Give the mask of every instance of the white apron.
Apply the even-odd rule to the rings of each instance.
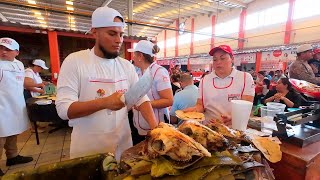
[[[231,104],[231,100],[241,100],[244,90],[246,86],[246,73],[239,71],[236,72],[241,74],[231,78],[230,82],[231,83],[224,87],[218,87],[215,82],[215,78],[211,78],[206,76],[202,79],[201,90],[201,94],[203,107],[205,111],[204,113],[207,120],[202,123],[206,124],[209,123],[209,120],[216,119],[221,119],[221,115],[228,115],[231,117],[232,108]]]
[[[148,123],[143,117],[140,111],[133,109],[134,115],[134,126],[137,128],[139,135],[146,135],[148,131],[152,130],[151,129]],[[168,108],[160,108],[162,109],[153,108],[153,112],[154,112],[158,125],[161,122],[165,122],[164,118],[165,114],[166,116],[169,120],[169,113]],[[158,99],[160,99],[160,96],[157,89],[155,80],[154,82],[153,80],[153,84],[147,95],[151,101]],[[155,79],[155,76],[159,75],[160,76],[162,74],[158,73],[161,67],[162,69],[163,67],[155,63],[153,63],[150,65],[151,71],[152,76],[153,74],[153,79]],[[139,78],[144,74],[140,71],[138,71],[138,74]]]
[[[105,153],[109,152],[114,153],[119,161],[122,152],[132,146],[131,133],[127,113],[127,108],[125,107],[118,111],[102,110],[85,117],[75,119],[69,121],[69,125],[74,127],[71,135],[70,158],[82,157],[99,153]],[[114,62],[113,73],[111,73],[107,70],[103,69],[98,63],[93,63],[89,65],[91,67],[86,67],[86,72],[90,71],[91,72],[80,79],[85,79],[86,82],[81,81],[81,89],[79,101],[86,101],[109,96],[116,91],[121,91],[125,92],[129,86],[129,82],[125,73],[125,71],[121,64],[118,60],[109,60]],[[96,59],[93,58],[93,51],[90,51],[89,59],[94,62]]]
[[[31,75],[29,78],[33,79],[34,83],[39,84],[43,82],[43,81],[40,75],[38,74],[40,73],[36,73],[30,68],[29,68],[25,70],[25,73]],[[31,91],[30,92],[32,97],[40,96],[41,94],[37,92]],[[35,89],[39,89],[41,88],[37,88]]]
[[[23,132],[29,128],[29,122],[27,114],[26,106],[23,94],[24,85],[23,87],[24,79],[24,68],[22,63],[17,60],[11,61],[4,61],[0,60],[0,137],[6,137],[19,134]]]

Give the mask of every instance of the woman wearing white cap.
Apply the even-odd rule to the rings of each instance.
[[[233,64],[234,56],[232,50],[229,46],[225,45],[221,45],[214,48],[208,53],[213,57],[213,67],[214,71],[210,74],[206,75],[201,81],[199,87],[199,94],[196,106],[191,108],[186,109],[183,111],[193,111],[204,112],[207,120],[214,120],[218,119],[223,121],[227,125],[231,125],[231,100],[245,100],[253,102],[254,94],[254,82],[252,76],[248,73],[239,71],[233,68]],[[203,123],[209,123],[207,121]]]
[[[35,59],[32,63],[32,67],[26,69],[25,72],[25,81],[27,82],[31,82],[35,84],[39,84],[43,83],[43,81],[39,73],[44,70],[46,70],[49,68],[45,66],[45,61],[44,61],[40,59]],[[27,87],[29,88],[25,88],[30,91],[32,97],[35,97],[40,95],[44,93],[44,90],[40,88],[36,87]]]
[[[172,105],[173,101],[173,96],[169,74],[167,70],[163,67],[157,64],[154,61],[155,54],[160,51],[159,47],[151,42],[146,40],[139,41],[134,49],[129,49],[128,52],[134,52],[134,56],[133,61],[134,61],[134,65],[140,68],[140,70],[138,73],[139,77],[141,77],[146,69],[150,67],[153,78],[153,84],[151,89],[147,94],[151,102],[152,108],[153,106],[154,113],[158,122],[165,122],[165,117],[169,120],[168,110],[167,108]],[[138,133],[142,136],[139,140],[143,140],[144,137],[150,129],[150,128],[147,122],[142,116],[137,107],[134,111],[134,125],[138,129]]]

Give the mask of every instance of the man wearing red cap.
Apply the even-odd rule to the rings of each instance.
[[[316,49],[314,49],[313,53],[314,51],[313,59],[309,60],[308,63],[311,67],[315,75],[315,76],[319,77],[320,75],[320,48]]]
[[[254,82],[252,76],[248,73],[239,71],[234,68],[233,67],[234,56],[232,50],[229,46],[225,45],[221,45],[214,48],[208,53],[213,57],[213,72],[204,77],[201,81],[199,87],[199,93],[197,103],[195,107],[185,109],[185,111],[191,111],[204,112],[207,120],[214,120],[218,119],[223,121],[227,125],[231,125],[231,100],[244,100],[248,101],[253,102],[254,96]],[[207,122],[203,122],[206,124]]]

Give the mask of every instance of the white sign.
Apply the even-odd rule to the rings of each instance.
[[[190,63],[191,65],[202,64],[212,64],[212,60],[210,56],[210,58],[202,57],[198,57],[200,58],[190,58]]]
[[[256,62],[256,53],[251,53],[247,54],[238,54],[234,55],[234,62],[235,66],[240,66],[241,64],[254,63]]]
[[[271,61],[261,61],[260,70],[261,71],[268,71],[266,72],[272,71],[279,70],[283,68],[283,62],[282,62],[278,60],[274,61],[270,60]]]
[[[296,51],[290,50],[286,50],[282,51],[280,50],[276,50],[274,51],[262,52],[262,55],[261,60],[264,61],[272,61],[285,62],[294,61],[296,58]]]

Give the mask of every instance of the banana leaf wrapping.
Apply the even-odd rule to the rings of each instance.
[[[261,154],[255,148],[249,147],[245,147],[238,149],[241,151],[231,150],[219,152],[211,152],[211,157],[196,158],[188,162],[183,163],[174,161],[164,155],[154,159],[149,159],[141,154],[141,149],[145,145],[141,143],[134,147],[133,147],[124,152],[121,159],[120,168],[123,172],[116,179],[136,180],[167,179],[181,180],[190,179],[208,180],[223,179],[256,179],[257,173],[253,172],[263,165],[255,160],[261,161]]]

